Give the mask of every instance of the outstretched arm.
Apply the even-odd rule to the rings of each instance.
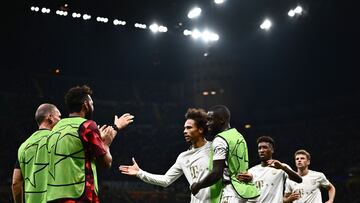
[[[136,176],[143,181],[150,184],[158,185],[163,187],[167,187],[171,184],[183,174],[183,172],[177,161],[164,175],[153,174],[145,171],[144,171],[139,167],[134,158],[132,158],[133,164],[132,166],[122,165],[118,168],[120,172],[127,175]]]
[[[202,180],[200,182],[194,183],[191,186],[191,191],[193,195],[196,195],[199,191],[199,190],[203,188],[208,187],[214,184],[219,180],[221,179],[225,165],[225,160],[214,160],[213,163],[213,170]]]
[[[292,180],[298,183],[300,183],[302,182],[302,178],[294,171],[283,164],[280,161],[273,159],[267,161],[268,165],[269,166],[274,168],[283,170],[284,171],[288,174],[290,180]]]
[[[23,178],[20,169],[16,168],[15,168],[13,172],[12,185],[12,192],[14,200],[15,203],[22,203],[23,201]]]

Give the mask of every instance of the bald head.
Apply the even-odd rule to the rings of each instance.
[[[46,122],[48,122],[51,124],[56,123],[60,118],[61,115],[59,111],[55,105],[47,103],[43,103],[45,104],[41,104],[36,111],[35,115],[35,119],[37,123],[39,126]],[[58,117],[59,119],[57,119]]]

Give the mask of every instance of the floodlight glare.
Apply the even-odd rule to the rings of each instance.
[[[213,1],[217,4],[221,4],[224,3],[224,0],[215,0]]]
[[[266,30],[270,29],[270,28],[272,25],[271,21],[267,19],[264,20],[264,21],[260,26],[261,29],[265,29]]]
[[[290,10],[288,13],[288,14],[290,17],[294,17],[295,15],[295,14],[294,10]]]
[[[185,29],[183,32],[184,35],[187,36],[192,35],[192,31]]]
[[[297,6],[294,10],[295,13],[297,14],[301,14],[303,10],[301,6]]]
[[[168,31],[167,27],[163,26],[159,26],[159,32],[167,32]]]
[[[197,17],[200,16],[202,10],[200,9],[202,8],[196,7],[191,10],[189,12],[187,16],[188,16],[188,18],[192,19]]]
[[[151,31],[155,33],[159,31],[159,26],[155,23],[154,23],[150,25],[149,28]]]
[[[192,32],[192,34],[191,34],[194,39],[199,39],[197,38],[201,37],[201,33],[196,29],[195,28]]]

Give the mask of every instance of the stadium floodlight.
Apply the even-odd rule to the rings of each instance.
[[[221,4],[224,3],[224,0],[215,0],[213,1],[217,4]]]
[[[288,13],[288,14],[290,17],[294,17],[295,15],[295,14],[294,10],[291,9]]]
[[[183,32],[184,35],[187,36],[192,35],[192,31],[185,29]]]
[[[146,24],[136,23],[133,25],[137,28],[144,29],[146,29],[147,25],[146,27]]]
[[[301,6],[297,6],[294,10],[295,13],[301,15],[303,10]]]
[[[34,7],[34,11],[37,12],[40,10],[39,7]]]
[[[87,14],[84,14],[83,17],[84,20],[88,20],[91,19],[91,16]]]
[[[195,29],[194,29],[191,34],[194,39],[199,39],[197,38],[201,37],[202,34],[199,30]]]
[[[210,38],[211,41],[218,41],[219,39],[219,35],[215,33],[211,33]]]
[[[50,13],[50,9],[48,8],[43,7],[41,10],[42,13]],[[35,11],[38,11],[36,9],[35,7]]]
[[[155,23],[154,23],[150,25],[149,28],[153,33],[157,33],[159,30],[159,25]]]
[[[265,19],[261,25],[260,26],[261,29],[269,30],[272,25],[271,21],[269,19]]]
[[[159,26],[159,32],[163,32],[163,33],[168,31],[168,28],[164,26]]]
[[[192,9],[191,9],[188,14],[188,16],[187,14],[188,18],[192,19],[197,17],[200,16],[202,10],[200,9],[202,8],[196,7]]]

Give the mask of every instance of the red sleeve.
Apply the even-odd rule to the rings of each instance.
[[[98,129],[97,125],[94,121],[90,120],[85,121],[80,127],[80,129],[79,133],[83,140],[85,144],[85,146],[89,152],[91,156],[95,157],[99,157],[104,156],[107,152],[106,147],[101,138],[99,129]]]

